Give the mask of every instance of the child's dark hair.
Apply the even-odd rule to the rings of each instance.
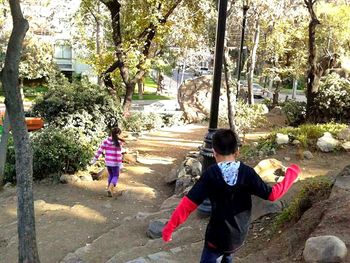
[[[213,134],[212,143],[213,149],[214,149],[216,153],[223,155],[227,155],[235,153],[237,151],[240,144],[238,137],[232,130],[228,129],[219,129]]]
[[[125,142],[124,141],[124,140],[120,138],[119,137],[120,133],[121,135],[121,129],[118,127],[113,127],[111,130],[111,134],[112,140],[114,144],[116,147],[120,147],[120,145],[119,141]]]

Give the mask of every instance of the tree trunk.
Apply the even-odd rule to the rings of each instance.
[[[274,107],[278,105],[279,101],[280,84],[281,83],[280,81],[276,81],[275,83],[275,87],[274,91],[273,96],[272,106]]]
[[[292,95],[292,99],[296,99],[297,89],[298,84],[298,80],[295,78],[293,78],[293,86]]]
[[[254,104],[253,82],[254,73],[256,62],[257,56],[256,56],[259,43],[260,28],[259,21],[259,17],[258,17],[255,22],[255,30],[253,42],[253,47],[252,51],[250,67],[249,69],[247,82],[248,88],[248,102],[250,105]]]
[[[9,123],[9,119],[8,115],[5,110],[5,113],[3,119],[3,129],[1,137],[0,148],[0,187],[2,187],[4,183],[4,175],[5,167],[7,152],[7,147],[8,143],[10,126]]]
[[[141,100],[143,100],[144,84],[144,81],[145,80],[141,79],[139,80],[137,86],[138,84],[138,98]]]
[[[316,116],[314,111],[315,109],[315,98],[317,94],[319,85],[320,75],[319,69],[317,65],[317,53],[315,40],[316,30],[316,26],[320,24],[313,9],[316,0],[304,0],[305,4],[308,9],[311,19],[309,25],[309,38],[308,42],[309,46],[309,55],[308,60],[309,68],[307,76],[307,90],[306,94],[307,98],[306,115],[306,120],[312,121]]]
[[[236,96],[233,92],[234,88],[232,86],[232,75],[231,68],[229,64],[230,63],[228,50],[226,47],[224,58],[224,73],[227,92],[227,98],[228,114],[228,118],[230,129],[235,132],[236,130],[235,121],[234,123],[235,111]]]
[[[19,83],[19,66],[23,42],[25,35],[29,27],[27,20],[24,19],[21,9],[19,0],[9,0],[13,22],[13,29],[10,37],[6,54],[4,67],[2,71],[1,78],[5,94],[5,103],[9,118],[14,140],[16,163],[17,194],[18,198],[17,211],[19,262],[32,263],[40,262],[38,253],[36,239],[33,192],[32,148],[31,148],[25,120],[23,102],[20,94]]]
[[[96,26],[96,52],[99,57],[101,53],[100,41],[101,23],[99,19],[95,16]],[[102,85],[102,80],[100,76],[99,77],[98,75],[97,80],[99,86]],[[100,13],[100,2],[97,2],[97,9],[99,15]]]
[[[126,93],[124,98],[123,107],[124,114],[128,115],[131,107],[133,92],[134,94],[135,84],[131,82],[126,84]]]

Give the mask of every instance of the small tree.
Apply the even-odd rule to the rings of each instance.
[[[17,190],[18,200],[17,210],[18,226],[18,238],[19,262],[35,263],[40,262],[36,242],[35,221],[33,195],[32,176],[33,178],[32,163],[32,151],[30,145],[24,114],[24,110],[22,98],[20,93],[19,80],[19,66],[24,38],[29,27],[28,21],[24,19],[19,0],[9,0],[13,24],[13,29],[8,43],[5,60],[4,67],[1,72],[0,76],[3,86],[5,94],[5,103],[12,129],[15,147],[16,163]]]
[[[317,0],[303,0],[309,12],[311,19],[309,23],[309,40],[308,38],[309,46],[309,55],[308,60],[309,68],[307,76],[307,90],[306,94],[307,96],[306,119],[311,120],[313,116],[313,111],[315,103],[315,99],[318,91],[320,76],[320,72],[319,68],[317,64],[317,54],[315,38],[316,38],[316,28],[320,23],[316,15],[314,10],[314,6]]]

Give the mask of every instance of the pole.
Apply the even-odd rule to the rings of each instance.
[[[238,60],[237,83],[237,93],[235,94],[239,94],[239,82],[241,77],[242,65],[243,55],[244,41],[245,33],[246,21],[247,15],[246,15],[249,8],[249,6],[248,5],[244,5],[243,8],[243,19],[241,37],[240,48]]]
[[[204,140],[204,146],[201,151],[201,155],[203,156],[203,171],[205,171],[211,164],[215,163],[212,147],[212,137],[214,133],[217,128],[218,122],[218,116],[219,104],[221,81],[222,76],[223,60],[224,52],[225,32],[226,28],[227,8],[227,0],[219,0],[218,14],[216,34],[215,56],[214,61],[214,69],[213,84],[211,102],[210,118],[209,123],[209,127],[208,132]],[[205,200],[198,208],[198,212],[205,214],[205,215],[210,214],[211,208],[209,200]]]

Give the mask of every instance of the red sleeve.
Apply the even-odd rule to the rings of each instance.
[[[196,209],[198,205],[193,202],[186,196],[184,197],[183,197],[179,204],[173,213],[171,217],[169,222],[167,223],[162,232],[162,237],[165,242],[167,242],[171,241],[171,236],[176,227],[185,222],[189,215]]]
[[[289,189],[297,178],[299,173],[300,173],[300,168],[296,165],[294,164],[289,167],[288,167],[286,171],[285,176],[282,182],[275,184],[272,188],[272,190],[267,200],[274,201],[282,197]]]

